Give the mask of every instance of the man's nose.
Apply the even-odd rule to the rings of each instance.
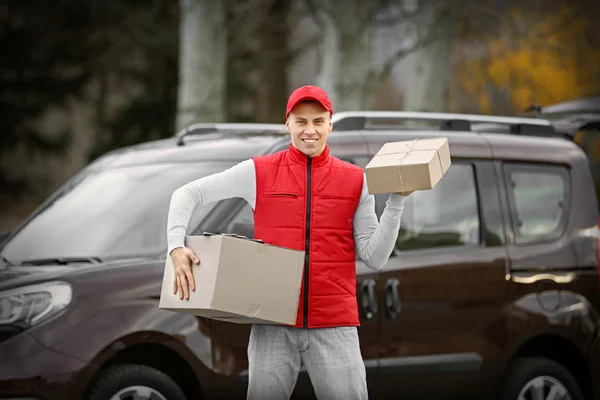
[[[308,123],[305,128],[305,133],[312,134],[312,133],[316,133],[316,130],[314,124],[310,123]]]

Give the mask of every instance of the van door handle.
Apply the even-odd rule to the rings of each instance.
[[[390,279],[386,282],[385,291],[385,297],[386,313],[389,319],[393,319],[397,318],[401,310],[401,305],[399,285],[399,279]]]
[[[376,284],[373,279],[365,279],[361,284],[360,292],[361,294],[360,299],[362,312],[365,319],[370,320],[374,318],[377,312]]]

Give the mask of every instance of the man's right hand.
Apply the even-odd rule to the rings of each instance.
[[[195,283],[192,270],[192,264],[199,265],[201,261],[191,249],[184,247],[180,247],[171,251],[170,256],[173,262],[174,274],[174,282],[173,293],[175,294],[179,293],[180,299],[184,299],[189,300],[189,290],[195,291]]]

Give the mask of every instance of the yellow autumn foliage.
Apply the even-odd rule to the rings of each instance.
[[[512,112],[520,113],[532,103],[547,105],[580,97],[600,94],[600,47],[589,42],[589,32],[598,21],[592,21],[583,14],[567,5],[551,14],[543,16],[514,9],[504,16],[499,30],[501,34],[481,39],[483,50],[477,57],[472,57],[460,62],[458,70],[461,90],[472,96],[481,113],[494,113],[499,111],[499,95],[509,99]]]

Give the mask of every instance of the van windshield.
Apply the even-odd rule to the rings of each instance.
[[[234,164],[219,162],[204,163],[180,163],[130,166],[86,172],[72,185],[60,189],[62,193],[21,229],[2,249],[2,256],[13,264],[29,260],[60,259],[85,259],[97,257],[101,260],[159,254],[167,249],[166,230],[169,203],[174,190],[188,182],[223,170]],[[211,210],[214,204],[195,209],[188,227],[194,227]]]

